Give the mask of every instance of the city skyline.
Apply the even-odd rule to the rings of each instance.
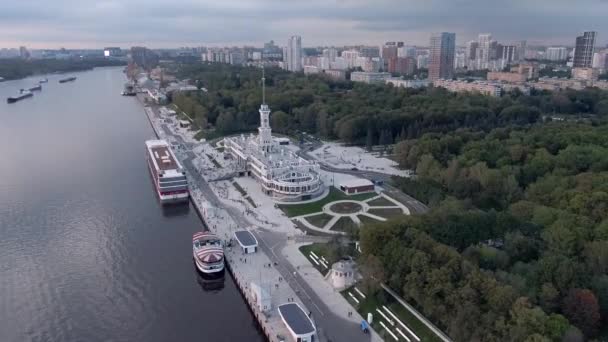
[[[102,48],[106,46],[121,46],[144,45],[154,48],[205,45],[209,46],[230,45],[259,45],[271,39],[284,46],[291,35],[302,35],[303,46],[335,46],[355,44],[379,45],[386,41],[404,41],[408,44],[427,46],[431,32],[455,32],[459,47],[483,32],[490,32],[498,39],[506,42],[526,40],[531,44],[561,45],[572,46],[574,37],[585,31],[598,31],[596,46],[605,45],[608,40],[602,33],[608,31],[608,24],[601,13],[608,13],[608,0],[581,0],[574,6],[568,1],[538,1],[532,4],[522,1],[489,5],[479,0],[435,0],[431,4],[405,0],[382,0],[378,1],[344,0],[331,2],[314,0],[303,3],[286,3],[276,0],[237,0],[218,2],[207,0],[177,0],[170,2],[155,0],[136,0],[125,3],[113,0],[72,2],[68,0],[58,0],[49,5],[46,1],[32,0],[5,4],[0,14],[0,25],[3,35],[0,39],[0,49],[24,45],[34,49],[63,47],[70,48]]]

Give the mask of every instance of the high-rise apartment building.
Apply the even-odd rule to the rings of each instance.
[[[356,66],[357,59],[360,57],[359,51],[353,50],[344,50],[346,51],[342,51],[341,56],[345,61],[347,65],[347,68],[352,68]]]
[[[291,36],[288,41],[288,46],[287,46],[285,59],[287,70],[294,72],[302,71],[302,57],[301,36]]]
[[[394,42],[387,42],[382,48],[382,58],[384,61],[384,65],[385,71],[388,67],[388,64],[390,59],[397,58],[398,56],[398,47],[396,43]]]
[[[362,57],[375,58],[380,57],[380,49],[377,47],[372,47],[364,46],[359,49],[361,58]]]
[[[515,45],[503,45],[502,44],[500,53],[498,57],[498,58],[503,60],[506,64],[510,64],[510,63],[518,60],[519,59],[517,46]]]
[[[573,66],[575,68],[588,68],[592,67],[594,48],[596,36],[596,32],[592,31],[588,31],[583,33],[583,35],[576,38]]]
[[[410,75],[414,73],[416,66],[416,60],[411,57],[393,57],[388,60],[388,72],[393,73],[404,75]]]
[[[566,47],[548,47],[546,50],[545,55],[545,59],[552,61],[563,61],[567,60],[568,56],[568,51]]]
[[[432,34],[430,40],[429,71],[429,79],[432,81],[439,79],[451,79],[454,74],[455,41],[455,33],[442,32],[440,33]]]
[[[476,41],[469,41],[467,45],[466,54],[466,59],[471,60],[475,60],[477,55],[477,50],[479,46],[479,43]]]

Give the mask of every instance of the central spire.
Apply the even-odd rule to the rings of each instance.
[[[258,143],[262,151],[267,152],[271,152],[272,148],[272,140],[271,129],[269,120],[270,110],[268,106],[265,101],[265,71],[262,66],[262,73],[263,71],[262,80],[263,100],[259,110],[260,116],[260,125],[258,129],[259,133],[258,139]]]
[[[263,65],[262,68],[262,81],[263,95],[263,99],[262,104],[266,104],[265,99],[265,71]]]

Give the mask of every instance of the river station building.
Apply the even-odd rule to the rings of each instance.
[[[314,161],[309,161],[297,155],[284,144],[284,140],[273,138],[269,121],[271,111],[265,101],[265,91],[263,91],[263,103],[259,109],[260,117],[260,125],[258,129],[258,135],[242,135],[235,137],[224,138],[225,151],[231,155],[236,162],[236,171],[241,175],[250,175],[257,179],[264,193],[278,201],[293,202],[311,199],[324,193],[325,188],[320,176],[320,165]]]

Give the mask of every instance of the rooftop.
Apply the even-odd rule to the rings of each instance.
[[[283,320],[292,332],[297,335],[303,335],[310,334],[315,332],[315,328],[310,319],[297,303],[286,303],[288,304],[283,304],[278,307],[279,312]]]
[[[259,244],[258,243],[256,239],[251,232],[250,232],[246,230],[239,230],[241,231],[236,231],[234,234],[239,243],[243,248],[248,247],[256,246]]]
[[[345,180],[339,183],[340,186],[347,187],[357,187],[368,186],[372,186],[373,184],[370,180],[366,179],[359,178],[355,179]]]

